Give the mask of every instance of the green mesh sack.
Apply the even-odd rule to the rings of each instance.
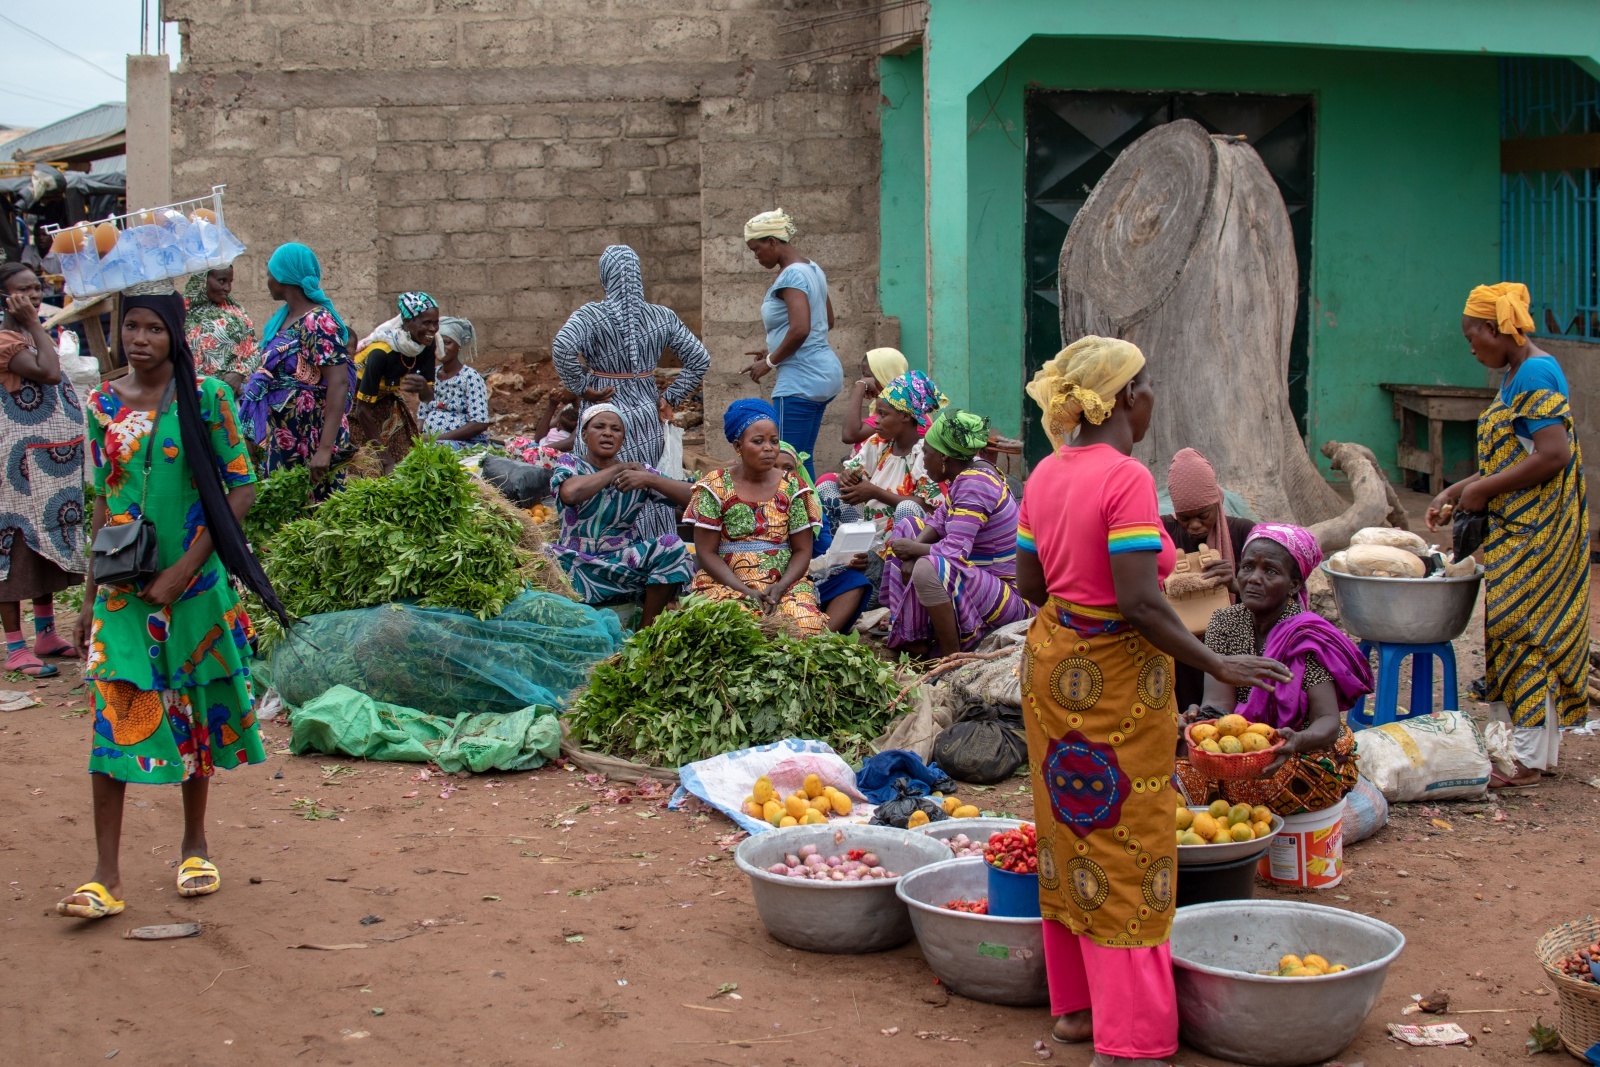
[[[300,707],[340,684],[382,702],[448,718],[481,713],[509,713],[534,705],[563,708],[569,693],[586,685],[590,668],[619,650],[625,635],[615,615],[549,593],[527,592],[516,599],[499,615],[484,621],[467,614],[397,603],[310,616],[295,627],[294,635],[274,646],[264,674],[289,706]]]

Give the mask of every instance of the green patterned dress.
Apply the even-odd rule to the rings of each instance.
[[[86,665],[94,713],[94,737],[89,769],[129,783],[176,783],[213,774],[215,769],[265,760],[253,709],[249,670],[248,619],[216,554],[207,559],[178,600],[167,608],[151,608],[132,587],[100,586],[95,604]],[[174,565],[204,528],[203,508],[182,450],[176,402],[163,413],[132,410],[107,387],[90,393],[88,429],[95,487],[106,501],[109,524],[127,523],[143,512],[157,525],[160,567]],[[255,480],[228,386],[208,376],[198,386],[201,414],[210,432],[224,486],[231,490]],[[145,449],[155,447],[146,486]]]

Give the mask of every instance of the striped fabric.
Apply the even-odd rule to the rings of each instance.
[[[1582,455],[1567,397],[1550,389],[1533,389],[1512,398],[1509,405],[1498,395],[1479,418],[1477,453],[1479,472],[1486,478],[1520,463],[1527,453],[1515,434],[1515,420],[1558,420],[1566,426],[1571,457],[1564,471],[1542,484],[1496,496],[1490,502],[1485,543],[1485,645],[1488,700],[1504,702],[1516,726],[1535,729],[1545,724],[1547,694],[1552,695],[1562,728],[1580,726],[1588,716],[1587,683],[1589,656],[1589,566],[1587,556],[1588,519]]]
[[[600,260],[600,273],[606,300],[588,303],[576,310],[551,343],[553,358],[564,388],[580,396],[587,390],[614,388],[610,402],[622,412],[626,433],[619,460],[654,465],[661,461],[663,437],[654,372],[664,350],[671,349],[684,367],[664,395],[669,403],[677,406],[695,392],[711,363],[707,350],[670,308],[646,303],[638,257],[630,247],[618,245],[607,248]],[[635,521],[635,534],[646,540],[676,533],[674,509],[657,499],[643,508]],[[585,455],[581,439],[574,444],[574,454]]]
[[[1108,530],[1107,538],[1109,553],[1113,555],[1124,553],[1149,551],[1156,552],[1161,551],[1160,526],[1153,524],[1133,524],[1115,527]]]
[[[1017,528],[1017,546],[1018,550],[1037,554],[1037,550],[1033,531],[1020,523]]]

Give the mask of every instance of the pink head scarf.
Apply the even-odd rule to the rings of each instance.
[[[1321,561],[1323,556],[1318,539],[1307,529],[1290,524],[1264,523],[1255,526],[1245,542],[1245,546],[1258,539],[1269,539],[1283,546],[1299,568],[1302,580],[1298,596],[1303,608],[1309,610],[1309,598],[1304,582]]]
[[[1224,494],[1213,467],[1203,455],[1193,448],[1184,448],[1174,455],[1169,468],[1167,487],[1174,514],[1198,511],[1213,504],[1218,506],[1216,527],[1212,534],[1214,546],[1224,559],[1230,563],[1236,560],[1223,504]]]

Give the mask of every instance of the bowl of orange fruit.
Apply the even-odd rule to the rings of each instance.
[[[1261,723],[1252,723],[1243,716],[1234,712],[1214,720],[1203,720],[1192,723],[1186,728],[1185,735],[1188,745],[1188,760],[1195,769],[1209,778],[1233,780],[1257,778],[1276,757],[1285,741],[1272,726]]]
[[[1283,819],[1265,807],[1231,803],[1218,799],[1208,806],[1178,806],[1176,810],[1176,840],[1180,865],[1222,863],[1264,852],[1283,825]]]

